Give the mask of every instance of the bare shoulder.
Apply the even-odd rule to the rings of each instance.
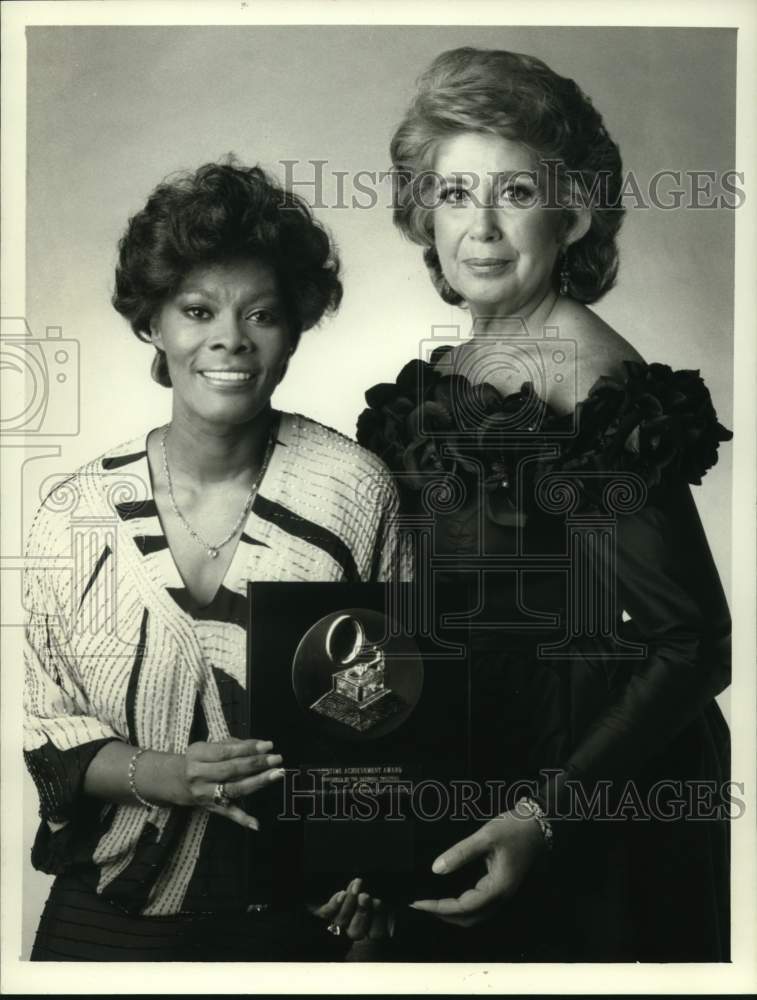
[[[623,362],[643,363],[644,359],[633,345],[589,308],[569,299],[559,299],[542,331],[528,332],[528,345],[541,344],[554,347],[554,337],[570,345],[573,350],[544,349],[535,364],[533,352],[523,349],[523,338],[496,335],[477,337],[440,354],[434,365],[441,375],[461,374],[474,384],[486,381],[505,395],[519,391],[525,382],[530,382],[557,413],[571,412],[578,402],[585,399],[595,382],[602,376],[622,378],[624,374]]]
[[[575,391],[577,400],[584,399],[595,382],[602,376],[619,378],[623,376],[623,362],[643,363],[644,359],[637,349],[624,337],[586,306],[569,300],[561,300],[559,307],[554,312],[555,324],[559,329],[559,338],[575,343]]]

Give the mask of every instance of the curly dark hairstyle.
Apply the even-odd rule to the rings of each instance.
[[[518,142],[530,150],[540,164],[552,164],[558,202],[566,213],[579,202],[591,208],[591,227],[585,235],[567,248],[568,293],[580,303],[596,302],[615,282],[618,265],[616,238],[625,211],[620,204],[622,163],[619,150],[604,128],[601,116],[573,80],[559,76],[539,59],[518,53],[463,47],[441,53],[419,79],[417,94],[391,140],[391,153],[395,183],[394,221],[405,236],[425,247],[424,258],[436,288],[447,303],[461,305],[464,299],[445,281],[434,245],[433,209],[419,193],[419,183],[432,172],[438,143],[451,136],[470,131],[494,134]],[[553,280],[558,284],[558,266]]]
[[[112,305],[126,318],[140,340],[150,341],[150,323],[156,312],[177,289],[190,268],[245,257],[256,257],[274,268],[294,347],[302,333],[316,325],[326,312],[336,311],[342,298],[338,254],[326,230],[314,218],[305,200],[286,190],[259,167],[244,167],[229,156],[224,162],[204,164],[195,171],[171,175],[152,192],[144,208],[131,218],[119,246]],[[153,362],[152,376],[160,385],[171,386],[164,353],[159,349]]]

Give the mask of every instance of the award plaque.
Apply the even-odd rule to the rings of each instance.
[[[466,624],[467,590],[438,586],[430,603],[410,584],[251,583],[248,640],[248,735],[274,742],[274,752],[282,754],[285,779],[248,798],[247,810],[260,819],[261,832],[252,836],[249,877],[251,899],[297,898],[323,901],[360,875],[368,892],[386,899],[407,900],[454,890],[451,876],[442,888],[430,869],[435,857],[472,830],[457,808],[456,788],[470,774],[470,672]]]

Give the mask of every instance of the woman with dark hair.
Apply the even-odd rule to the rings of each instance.
[[[265,854],[254,856],[257,822],[238,802],[283,777],[282,760],[269,741],[244,735],[247,581],[386,581],[401,570],[393,519],[397,492],[380,462],[348,439],[304,417],[273,410],[270,401],[302,334],[340,304],[339,262],[329,239],[301,199],[283,190],[259,168],[214,163],[162,183],[130,222],[120,245],[113,303],[139,337],[154,347],[153,376],[173,391],[171,422],[110,451],[59,484],[40,507],[30,535],[25,589],[29,614],[25,699],[25,759],[39,790],[41,823],[32,852],[35,868],[57,875],[31,953],[33,960],[252,960],[341,958],[353,938],[384,933],[383,911],[353,884],[341,940],[325,933],[334,905],[320,914],[315,906],[271,907],[263,890],[260,900],[247,898],[245,859],[264,874]]]
[[[474,833],[436,859],[440,896],[445,897],[444,876],[470,866],[469,888],[446,898],[417,900],[413,920],[399,913],[392,954],[406,960],[698,961],[728,960],[728,831],[722,793],[729,772],[728,730],[714,699],[729,683],[730,616],[688,486],[716,462],[719,443],[732,437],[719,423],[700,373],[646,363],[631,345],[586,305],[598,301],[615,283],[622,212],[621,159],[599,113],[572,80],[562,78],[536,58],[509,52],[462,48],[440,54],[420,78],[418,92],[390,144],[396,180],[395,224],[424,249],[424,260],[443,300],[469,310],[471,336],[435,350],[404,367],[395,384],[379,384],[367,392],[357,438],[394,470],[405,510],[434,514],[430,560],[439,559],[439,577],[469,578],[478,598],[472,614],[474,777],[504,781],[510,793]]]

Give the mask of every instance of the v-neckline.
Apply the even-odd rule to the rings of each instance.
[[[240,533],[235,542],[233,554],[224,574],[209,602],[201,603],[192,592],[178,564],[170,545],[161,513],[156,499],[153,470],[150,462],[149,441],[151,434],[158,432],[159,428],[154,428],[146,433],[144,444],[144,457],[150,494],[158,523],[173,570],[184,592],[182,605],[192,618],[204,618],[206,612],[214,607],[223,591],[228,589],[226,585],[232,574],[236,576],[240,569],[238,562],[244,557],[240,553],[242,537],[246,532],[253,512],[255,499],[250,507]],[[281,411],[274,411],[271,433],[273,442],[266,466],[256,489],[255,500],[268,479],[270,470],[275,458],[282,428],[283,418]],[[163,588],[171,594],[172,589],[165,578],[165,574],[161,573]]]

